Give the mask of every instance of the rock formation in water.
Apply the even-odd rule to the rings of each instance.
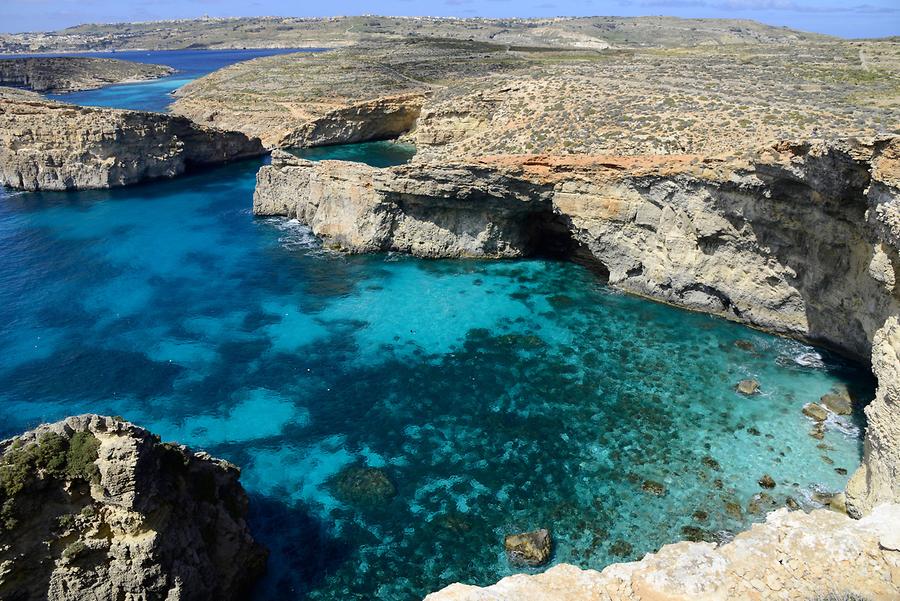
[[[76,106],[47,100],[33,93],[0,87],[0,184],[23,190],[60,190],[116,187],[154,178],[173,177],[192,167],[210,165],[261,154],[265,151],[259,141],[236,132],[227,132],[197,125],[185,118],[147,112]]]
[[[38,92],[52,92],[57,93],[93,89],[112,84],[160,78],[174,73],[174,69],[163,65],[147,64],[106,58],[62,57],[35,57],[23,58],[0,59],[0,85],[24,88]]]
[[[807,513],[784,509],[768,514],[765,524],[757,524],[720,547],[705,542],[684,542],[668,545],[636,562],[612,565],[599,572],[561,564],[539,575],[514,575],[486,588],[455,584],[426,597],[426,601],[758,601],[777,599],[802,601],[851,598],[884,601],[900,599],[900,504],[882,506],[860,521],[825,509]]]
[[[264,569],[267,552],[251,538],[246,521],[248,500],[238,480],[240,471],[234,465],[174,444],[161,443],[155,435],[118,418],[83,415],[40,427],[0,444],[0,599],[99,600],[143,599],[148,600],[240,599]]]

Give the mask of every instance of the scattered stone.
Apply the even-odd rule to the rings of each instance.
[[[810,436],[818,440],[824,439],[825,430],[824,423],[818,421],[814,426],[809,432]]]
[[[823,407],[815,403],[807,403],[802,409],[803,414],[818,422],[822,422],[826,420],[829,412]]]
[[[681,529],[682,534],[689,542],[707,542],[712,540],[713,538],[709,532],[701,528],[694,526],[686,526]]]
[[[759,486],[763,488],[770,489],[775,488],[776,484],[775,480],[769,475],[765,473],[758,481]]]
[[[827,464],[829,465],[833,465],[835,463],[834,462],[831,458],[826,455],[821,455],[821,459]]]
[[[748,396],[757,394],[759,390],[759,384],[757,380],[751,379],[746,379],[740,381],[736,386],[736,390],[740,393]]]
[[[692,516],[695,520],[700,521],[702,522],[707,520],[708,518],[708,514],[706,511],[702,510],[696,510],[692,515]]]
[[[633,551],[633,546],[629,543],[621,539],[617,539],[610,547],[610,554],[620,557],[625,557],[631,555]]]
[[[837,467],[833,470],[838,474],[844,476],[848,474],[848,473],[847,469],[841,467]]]
[[[763,513],[775,507],[776,505],[775,499],[765,492],[761,492],[754,495],[748,503],[748,513],[756,515]]]
[[[369,467],[355,466],[349,466],[340,472],[335,478],[333,482],[335,493],[341,500],[351,504],[366,507],[373,507],[385,504],[397,493],[394,485],[382,469]]]
[[[659,482],[650,480],[645,480],[642,485],[642,491],[658,496],[663,496],[666,494],[666,490],[665,485]]]
[[[720,490],[724,488],[724,484],[722,480],[720,479],[715,479],[713,482],[713,487],[718,490]]]
[[[552,551],[552,537],[548,529],[544,528],[524,533],[509,535],[505,537],[504,544],[508,560],[513,565],[524,565],[534,567],[544,565],[549,561]]]
[[[743,511],[741,506],[739,503],[732,501],[725,501],[725,510],[727,514],[734,518],[739,520],[743,519]]]
[[[747,432],[751,435],[755,436],[759,436],[762,434],[761,433],[757,428],[753,427],[749,427],[748,429],[747,427]]]
[[[820,403],[833,412],[839,415],[850,415],[852,412],[852,400],[846,387],[842,387],[834,389],[820,398]]]
[[[786,506],[790,509],[792,510],[796,510],[800,508],[800,507],[799,503],[793,498],[794,497],[788,496],[785,501]]]
[[[721,469],[719,462],[711,456],[704,456],[701,460],[704,465],[709,468],[715,471],[720,471]]]

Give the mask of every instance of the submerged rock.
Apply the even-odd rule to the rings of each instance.
[[[544,528],[524,533],[509,535],[505,537],[504,544],[507,556],[511,564],[535,567],[543,565],[549,561],[552,551],[552,537],[549,530]]]
[[[666,493],[666,489],[665,485],[659,482],[651,480],[645,480],[642,484],[642,491],[658,496],[664,496]]]
[[[761,514],[775,508],[777,504],[774,498],[767,493],[763,492],[754,495],[750,500],[748,504],[747,512],[751,514]]]
[[[755,350],[754,344],[748,340],[738,339],[740,340],[735,341],[734,345],[738,348],[745,351],[751,352]]]
[[[117,601],[121,599],[164,599],[171,601],[201,599],[242,599],[251,583],[264,571],[267,551],[252,539],[246,521],[248,499],[238,481],[240,471],[235,465],[175,444],[165,444],[145,430],[116,418],[82,415],[37,428],[0,444],[2,519],[0,526],[0,599],[28,599]]]
[[[758,481],[759,486],[763,488],[770,489],[775,488],[776,484],[775,480],[769,475],[765,473]]]
[[[633,553],[633,546],[629,543],[621,539],[617,539],[610,547],[610,553],[615,556],[623,557],[627,557]]]
[[[736,390],[742,394],[749,396],[757,394],[759,390],[759,384],[757,380],[751,379],[740,380],[736,386]]]
[[[391,500],[396,494],[396,488],[383,469],[358,466],[350,466],[341,471],[334,479],[333,484],[336,495],[342,500],[351,504],[366,507],[373,507],[385,504]]]

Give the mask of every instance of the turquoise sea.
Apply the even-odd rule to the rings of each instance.
[[[172,92],[195,79],[231,64],[265,56],[298,52],[318,52],[324,50],[320,48],[303,48],[299,49],[254,49],[206,50],[130,51],[31,55],[23,54],[14,56],[80,56],[100,58],[111,58],[136,62],[167,65],[177,70],[170,76],[144,82],[116,85],[100,89],[47,95],[51,99],[86,106],[98,106],[164,112],[174,100]]]
[[[824,351],[718,319],[627,296],[607,287],[582,265],[546,259],[506,261],[426,261],[399,255],[347,256],[326,250],[295,220],[253,218],[250,210],[257,160],[127,189],[65,193],[0,193],[0,436],[9,436],[43,422],[86,411],[124,416],[163,436],[241,464],[243,484],[251,495],[251,527],[272,552],[268,571],[253,599],[415,599],[454,581],[488,584],[515,571],[503,557],[503,534],[549,526],[557,542],[553,560],[599,569],[613,561],[633,559],[686,536],[722,540],[764,516],[746,511],[763,473],[774,477],[773,505],[784,506],[788,495],[809,509],[814,492],[840,490],[861,457],[862,415],[829,421],[822,441],[812,437],[801,406],[844,384],[862,403],[874,395],[867,369]],[[310,159],[348,155],[380,165],[405,159],[409,150],[380,143],[308,152]],[[762,393],[746,398],[733,388],[743,378],[757,378]],[[818,352],[822,364],[800,366],[798,356]],[[358,487],[348,493],[347,474],[355,467]]]

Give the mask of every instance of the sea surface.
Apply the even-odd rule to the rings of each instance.
[[[485,585],[518,571],[504,559],[503,535],[548,526],[557,540],[553,560],[598,569],[614,561],[634,560],[668,542],[690,537],[723,541],[790,497],[806,508],[815,507],[814,494],[841,489],[861,458],[862,414],[828,421],[823,440],[815,439],[801,407],[836,387],[847,386],[862,405],[873,396],[873,381],[865,368],[818,349],[723,320],[620,294],[579,264],[551,260],[479,261],[421,260],[395,254],[349,256],[325,250],[308,229],[295,221],[251,216],[256,159],[169,180],[117,190],[58,193],[0,193],[0,436],[7,437],[43,422],[86,411],[123,416],[163,436],[242,465],[242,481],[251,496],[251,528],[271,550],[268,574],[254,592],[253,600],[318,599],[412,600],[457,580]],[[384,143],[306,151],[308,158],[350,157],[379,165],[407,160],[411,149]],[[757,514],[747,511],[765,473],[778,483]],[[734,390],[745,377],[760,381],[760,394],[747,398]]]
[[[180,87],[200,77],[231,64],[265,56],[301,52],[317,52],[325,50],[320,48],[301,48],[297,49],[254,49],[206,50],[126,51],[29,55],[21,54],[15,57],[32,56],[81,56],[99,58],[111,58],[136,62],[167,65],[178,70],[173,75],[149,81],[116,85],[94,90],[89,90],[60,94],[47,94],[48,98],[74,104],[86,106],[98,106],[164,112],[175,99],[171,94]],[[4,54],[0,58],[7,58]]]

